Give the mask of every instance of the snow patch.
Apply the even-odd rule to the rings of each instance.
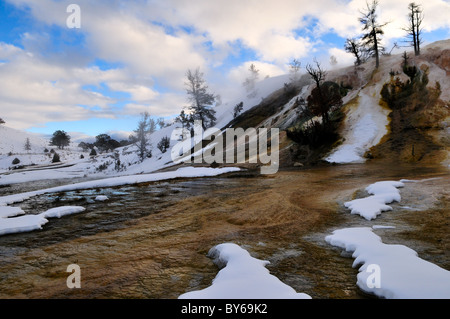
[[[350,209],[352,214],[358,214],[368,220],[375,219],[382,212],[392,210],[393,207],[386,205],[395,201],[399,202],[402,199],[398,188],[404,186],[404,183],[395,181],[381,181],[368,186],[366,190],[371,196],[346,202],[344,204],[345,207]]]
[[[386,126],[389,124],[388,117],[389,112],[381,108],[378,103],[378,99],[360,91],[359,98],[360,100],[357,108],[349,110],[345,122],[346,129],[343,133],[344,143],[339,146],[332,154],[324,159],[331,163],[360,163],[365,162],[364,154],[373,146],[377,145],[383,136],[388,133]]]
[[[374,294],[377,296],[392,299],[435,299],[442,298],[446,299],[450,298],[450,272],[418,257],[417,253],[413,250],[403,245],[390,245],[382,243],[381,238],[372,232],[371,228],[365,227],[359,227],[355,228],[347,228],[334,231],[332,235],[327,236],[325,240],[332,245],[339,247],[353,253],[352,255],[355,259],[353,263],[353,267],[362,264],[357,275],[357,284],[359,288],[368,293]],[[377,265],[380,270],[380,283],[378,287],[373,287],[369,278],[372,274],[368,267],[371,265]]]
[[[283,283],[276,277],[270,274],[265,266],[270,262],[251,257],[249,253],[238,245],[231,243],[226,243],[215,246],[210,250],[209,255],[214,258],[214,262],[220,267],[224,267],[219,272],[213,281],[212,285],[204,289],[190,292],[180,295],[178,299],[311,299],[310,296],[304,293],[298,293],[291,287]]]
[[[73,214],[85,211],[85,207],[73,206],[64,206],[50,209],[42,213],[35,215],[25,215],[12,218],[7,218],[24,213],[20,208],[14,207],[0,206],[0,236],[3,235],[22,232],[27,232],[39,229],[48,222],[48,218],[59,218],[66,215]]]

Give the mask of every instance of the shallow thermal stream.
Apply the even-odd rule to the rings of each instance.
[[[65,205],[85,206],[86,212],[51,220],[40,231],[0,236],[0,298],[177,298],[180,294],[209,286],[219,270],[207,256],[208,250],[215,245],[225,242],[233,242],[248,250],[255,258],[270,260],[269,271],[297,291],[306,293],[315,298],[366,298],[355,285],[357,270],[351,267],[353,260],[325,242],[323,238],[337,228],[356,226],[388,225],[396,227],[377,231],[384,241],[408,245],[443,268],[450,269],[450,260],[448,253],[448,211],[449,194],[444,185],[448,186],[449,176],[439,168],[385,167],[366,164],[322,167],[284,171],[272,176],[258,176],[251,174],[233,173],[220,177],[170,181],[112,188],[95,189],[44,195],[16,204],[29,213],[39,213],[49,208]],[[374,221],[367,221],[359,216],[351,215],[341,204],[355,196],[363,196],[366,185],[381,180],[436,178],[422,183],[411,183],[401,190],[403,202],[393,204],[394,211],[383,213]],[[66,284],[67,268],[71,264],[78,264],[81,270],[81,289],[69,289]],[[107,195],[109,200],[102,202],[93,200],[99,195]]]

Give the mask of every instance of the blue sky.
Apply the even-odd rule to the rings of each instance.
[[[103,133],[125,138],[134,129],[140,112],[147,111],[156,118],[163,117],[169,120],[179,113],[186,102],[183,83],[186,70],[200,67],[211,89],[223,99],[231,98],[247,75],[248,64],[254,63],[263,77],[280,75],[287,72],[289,62],[297,58],[305,65],[316,57],[327,68],[331,54],[337,58],[339,67],[352,64],[352,58],[342,50],[346,37],[359,37],[361,30],[358,20],[366,0],[318,0],[313,2],[300,0],[236,0],[196,1],[174,0],[133,1],[43,0],[1,0],[0,5],[0,77],[3,84],[0,88],[0,115],[9,126],[48,135],[59,129],[71,132],[77,138],[85,138]],[[429,0],[422,3],[425,15],[423,35],[426,43],[449,38],[450,3],[443,0]],[[391,1],[379,0],[379,21],[390,21],[385,31],[384,43],[388,49],[393,43],[404,39],[404,33],[400,28],[406,24],[406,9],[410,0]],[[72,13],[66,10],[70,3],[79,5],[81,28],[68,28],[67,19]]]

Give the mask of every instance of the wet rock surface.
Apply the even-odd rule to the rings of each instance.
[[[449,246],[449,174],[437,167],[390,167],[365,164],[282,170],[275,175],[264,176],[248,173],[233,173],[218,177],[180,180],[43,195],[15,205],[30,213],[39,213],[50,208],[65,205],[76,205],[86,207],[86,212],[52,220],[39,231],[0,236],[0,298],[176,298],[183,293],[208,287],[219,270],[206,255],[210,248],[223,242],[233,242],[248,250],[253,257],[270,261],[269,271],[298,292],[304,292],[315,298],[368,298],[355,285],[358,268],[352,268],[353,259],[325,242],[324,237],[337,228],[380,225],[396,227],[376,229],[376,233],[387,243],[404,244],[417,251],[421,257],[447,269],[450,267]],[[418,183],[407,183],[401,191],[402,202],[392,204],[393,211],[383,213],[371,222],[351,213],[342,206],[345,201],[365,195],[364,187],[379,180],[399,180],[404,178],[417,180],[428,179]],[[79,264],[81,271],[81,289],[69,289],[66,284],[67,268],[71,264]],[[107,196],[108,200],[100,202],[94,200],[99,195]]]

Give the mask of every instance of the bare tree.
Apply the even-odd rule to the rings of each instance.
[[[151,133],[155,132],[157,127],[157,123],[154,119],[150,117],[149,120],[149,133]]]
[[[362,37],[363,42],[367,49],[370,54],[375,57],[376,61],[376,68],[380,67],[379,66],[379,56],[383,49],[380,43],[381,36],[384,34],[383,27],[387,25],[387,23],[381,24],[378,21],[378,17],[376,12],[378,5],[378,0],[372,0],[372,4],[366,3],[367,7],[365,12],[361,12],[362,15],[359,20],[362,24],[364,33]]]
[[[408,12],[409,25],[402,29],[407,32],[407,37],[411,39],[410,44],[414,47],[414,51],[416,56],[420,55],[420,46],[422,42],[421,33],[423,29],[421,27],[424,18],[423,13],[421,6],[413,2],[408,5],[409,14]]]
[[[355,65],[359,66],[360,65],[364,62],[365,62],[364,51],[365,53],[364,47],[359,39],[351,38],[347,38],[346,41],[344,48],[346,52],[353,54],[356,58]]]
[[[343,103],[339,85],[329,81],[325,82],[327,72],[322,69],[319,63],[315,61],[316,66],[314,67],[308,63],[306,70],[316,84],[316,86],[311,92],[307,99],[307,104],[308,112],[316,116],[321,116],[323,125],[328,126],[330,122],[329,113],[342,106]]]
[[[320,63],[315,60],[316,68],[310,64],[307,65],[306,68],[307,73],[309,74],[316,85],[315,89],[314,101],[310,101],[310,98],[308,98],[308,107],[310,110],[315,109],[320,109],[324,123],[328,122],[328,111],[325,105],[325,100],[324,95],[322,91],[322,84],[326,77],[327,73],[321,68]]]
[[[310,64],[309,63],[306,67],[306,70],[311,77],[315,83],[317,88],[321,88],[320,87],[322,83],[325,79],[327,74],[321,67],[319,62],[317,60],[313,60],[316,65],[316,67],[315,67]]]

